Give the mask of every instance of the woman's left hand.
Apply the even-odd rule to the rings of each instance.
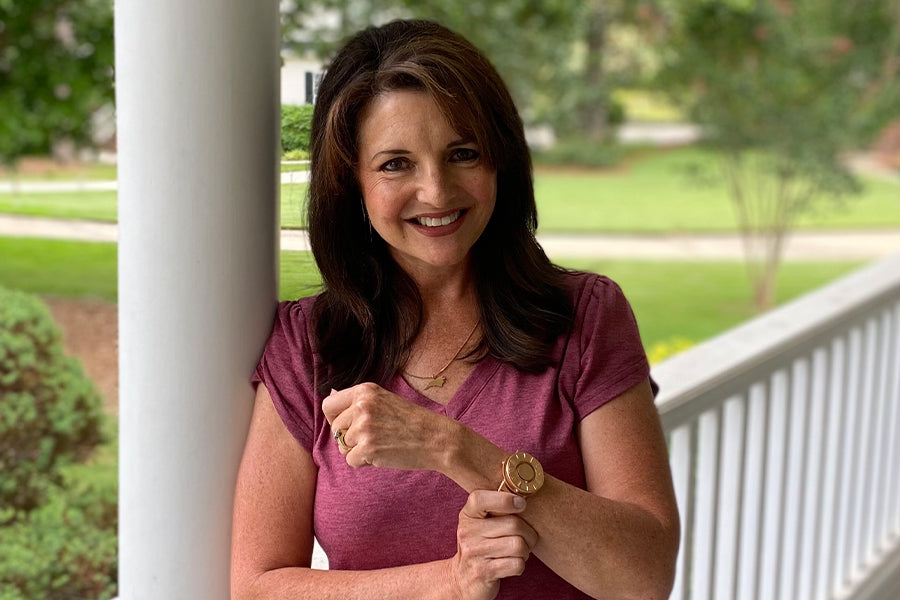
[[[348,464],[354,467],[373,466],[413,470],[440,470],[443,456],[448,447],[447,440],[458,426],[454,421],[410,402],[373,383],[364,383],[339,391],[334,391],[324,399],[322,409],[334,432],[344,431],[343,440],[346,446],[340,449],[346,457]]]

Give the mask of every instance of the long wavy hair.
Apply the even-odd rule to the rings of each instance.
[[[357,177],[359,116],[375,96],[392,91],[415,90],[430,93],[457,134],[473,139],[497,175],[497,196],[494,210],[485,230],[470,251],[484,337],[473,355],[488,353],[527,372],[539,372],[551,364],[553,341],[570,327],[572,308],[562,280],[564,271],[551,263],[535,239],[537,215],[533,189],[532,166],[520,116],[503,81],[485,56],[463,37],[436,23],[419,20],[405,20],[367,28],[350,39],[334,58],[320,84],[313,115],[311,138],[311,172],[308,206],[309,241],[324,284],[313,311],[315,341],[327,372],[318,377],[321,394],[368,380],[383,384],[404,366],[423,317],[422,301],[415,283],[395,263],[385,242],[372,230],[368,222]]]

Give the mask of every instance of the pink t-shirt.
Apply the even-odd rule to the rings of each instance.
[[[314,511],[314,533],[328,557],[330,569],[376,569],[448,558],[455,554],[458,515],[468,494],[440,473],[376,468],[355,469],[348,466],[338,449],[321,408],[322,399],[314,392],[322,366],[314,346],[310,315],[314,297],[279,304],[272,333],[252,381],[264,382],[286,427],[311,455],[318,469]],[[569,276],[575,314],[571,333],[558,338],[554,352],[554,366],[539,374],[527,374],[490,356],[479,362],[445,407],[416,392],[398,373],[384,387],[414,403],[460,421],[510,453],[522,449],[536,455],[549,475],[585,489],[584,469],[575,429],[581,419],[650,375],[634,316],[619,287],[606,277],[578,272]],[[542,598],[565,599],[588,598],[532,556],[523,575],[502,580],[498,599]]]

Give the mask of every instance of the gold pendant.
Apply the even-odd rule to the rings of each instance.
[[[446,376],[441,375],[432,379],[426,384],[424,389],[426,390],[433,387],[442,388],[446,380]]]

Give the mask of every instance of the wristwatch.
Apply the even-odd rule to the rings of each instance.
[[[544,473],[541,463],[533,456],[523,451],[518,451],[503,461],[502,466],[503,478],[498,490],[509,492],[522,497],[530,496],[540,490],[544,482]]]

